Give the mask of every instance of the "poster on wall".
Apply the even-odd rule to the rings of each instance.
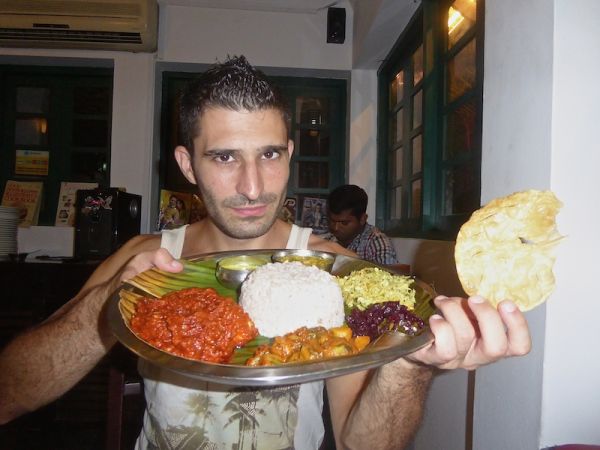
[[[29,227],[33,225],[37,225],[40,211],[43,186],[42,182],[21,181],[7,180],[0,205],[4,206],[18,208],[19,212],[19,227]]]
[[[74,182],[61,182],[61,185],[58,200],[55,221],[55,226],[60,226],[71,227],[75,226],[76,210],[75,206],[77,191],[94,189],[98,187],[98,183]]]
[[[297,199],[294,197],[288,197],[285,199],[279,214],[279,218],[284,221],[293,225],[296,221],[296,209]]]
[[[15,161],[15,175],[47,176],[49,168],[49,151],[27,150],[16,150]]]
[[[208,215],[206,208],[202,199],[198,194],[192,194],[191,199],[191,203],[189,219],[190,224],[194,223],[203,219]]]
[[[304,197],[302,203],[301,226],[312,228],[315,234],[323,234],[328,232],[327,207],[327,200],[323,198]]]
[[[192,204],[192,194],[183,192],[161,189],[160,194],[160,204],[159,215],[157,225],[157,230],[160,231],[164,229],[174,229],[186,224],[189,223],[190,212]]]

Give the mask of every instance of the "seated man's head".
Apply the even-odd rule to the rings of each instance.
[[[289,116],[284,100],[276,88],[270,84],[265,75],[251,66],[243,56],[217,65],[202,74],[187,86],[180,98],[180,117],[181,145],[175,149],[175,156],[183,173],[190,182],[197,184],[210,219],[225,235],[238,239],[251,239],[265,234],[273,225],[285,197],[289,172],[289,162],[293,149],[293,142],[288,139],[289,129]]]
[[[356,236],[362,232],[367,221],[367,216],[366,212],[368,201],[368,197],[365,191],[357,185],[342,185],[333,190],[328,197],[328,212],[329,230],[343,246],[348,246]]]

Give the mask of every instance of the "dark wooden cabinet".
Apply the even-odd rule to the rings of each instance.
[[[75,296],[87,279],[97,267],[97,263],[62,263],[56,262],[24,263],[0,262],[0,284],[3,288],[3,294],[0,298],[0,346],[4,346],[10,338],[20,331],[45,319],[61,306]]]
[[[68,450],[74,449],[97,450],[106,448],[109,383],[111,368],[135,373],[135,361],[132,355],[118,346],[71,390],[58,400],[37,411],[26,415],[0,428],[0,448],[16,450],[45,449]],[[4,291],[0,299],[0,346],[4,346],[17,333],[42,321],[76,295],[79,290],[97,266],[97,262],[81,263],[54,262],[24,263],[0,262],[0,284]],[[124,411],[128,417],[129,423],[124,428],[124,438],[127,442],[121,448],[132,448],[132,443],[140,428],[144,400],[139,396],[127,400],[129,404]]]

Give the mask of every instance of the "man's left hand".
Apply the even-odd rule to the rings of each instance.
[[[441,314],[434,314],[429,321],[430,327],[435,339],[433,343],[407,356],[407,360],[443,369],[461,368],[471,370],[506,357],[526,355],[531,349],[531,340],[527,321],[522,313],[513,302],[506,300],[499,303],[497,309],[480,296],[466,298],[437,296],[435,303]]]

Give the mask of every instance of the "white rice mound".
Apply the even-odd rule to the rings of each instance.
[[[309,327],[321,326],[327,328],[342,326],[344,321],[344,303],[341,290],[334,276],[323,270],[297,262],[286,262],[282,263],[268,263],[255,269],[242,284],[239,303],[250,316],[261,335],[269,338],[286,334],[304,326]]]

